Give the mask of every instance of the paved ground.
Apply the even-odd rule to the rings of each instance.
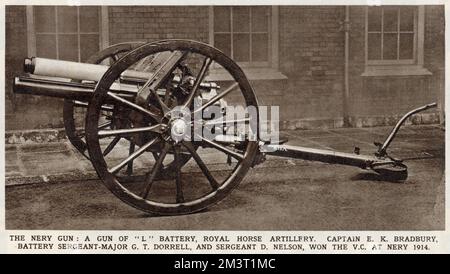
[[[436,126],[408,126],[403,129],[392,145],[391,154],[400,157],[423,157],[423,159],[408,161],[409,177],[405,183],[394,183],[382,181],[374,174],[356,168],[290,159],[270,158],[263,164],[250,171],[239,187],[222,202],[203,212],[184,216],[170,217],[159,217],[147,215],[126,205],[112,195],[96,177],[89,163],[66,143],[53,143],[34,145],[6,146],[6,229],[133,229],[243,230],[444,230],[444,132]],[[390,128],[287,131],[290,139],[289,144],[351,152],[354,146],[361,147],[361,154],[374,152],[373,140],[381,141]]]

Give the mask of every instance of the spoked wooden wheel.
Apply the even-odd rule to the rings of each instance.
[[[119,198],[130,205],[146,212],[167,215],[183,214],[199,211],[212,205],[225,198],[243,178],[252,164],[258,149],[258,143],[254,134],[258,130],[249,125],[249,121],[257,121],[257,101],[249,82],[237,64],[220,51],[206,44],[185,40],[168,40],[144,45],[128,53],[111,66],[96,86],[94,95],[89,105],[86,123],[87,143],[92,162],[98,174],[108,188]],[[110,87],[120,79],[122,73],[147,58],[154,60],[156,56],[165,56],[159,68],[148,74],[148,78],[139,85],[135,98],[129,99],[121,98]],[[98,125],[102,106],[112,101],[121,105],[123,115],[131,117],[131,122],[116,130],[99,130]],[[122,159],[108,160],[102,153],[101,138],[105,136],[121,136],[134,143],[138,148],[130,155],[124,155]],[[227,114],[225,121],[207,113],[215,106],[223,110],[222,100],[226,97],[227,111],[232,104],[236,109],[251,106],[256,112],[247,112],[245,118],[237,119]],[[131,183],[122,180],[118,174],[131,161],[142,162],[141,166],[146,167],[142,181]],[[221,88],[217,92],[207,88],[211,74],[207,76],[212,70],[219,70],[227,81],[221,82]],[[156,179],[166,161],[174,161],[176,167],[173,171],[174,179]],[[231,128],[236,129],[234,135],[226,134],[217,134],[215,126],[227,124],[227,132]],[[181,155],[191,155],[193,160],[183,167],[180,160]],[[252,129],[245,134],[237,133],[242,126]],[[154,162],[149,161],[150,155],[156,153],[158,157]],[[183,115],[175,115],[175,111],[181,107]],[[203,106],[194,108],[194,102],[200,102]],[[216,132],[208,137],[201,132]],[[195,128],[199,124],[201,128],[199,135]]]

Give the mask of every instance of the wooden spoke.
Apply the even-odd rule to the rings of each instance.
[[[161,168],[166,155],[169,150],[170,146],[166,143],[160,154],[158,159],[153,167],[152,171],[149,174],[146,179],[145,187],[141,195],[142,198],[146,199],[149,193],[153,183],[158,173]]]
[[[212,98],[206,103],[199,108],[194,110],[193,114],[194,113],[200,112],[202,111],[206,108],[212,105],[224,97],[232,91],[239,86],[238,83],[234,83],[225,90],[218,94]]]
[[[219,119],[207,121],[204,121],[204,125],[218,125],[227,124],[244,123],[248,122],[252,119],[248,118],[241,118],[243,119],[225,120]]]
[[[174,159],[176,167],[176,202],[178,203],[182,203],[184,202],[184,198],[183,189],[181,178],[181,168],[180,157],[178,152],[175,146],[173,147],[174,153]]]
[[[73,101],[74,105],[74,106],[79,107],[86,107],[86,108],[88,107],[88,103],[86,102],[84,102],[75,100]]]
[[[156,162],[158,160],[159,156],[159,154],[157,152],[153,151],[152,154]],[[165,166],[166,165],[162,164],[162,168],[165,168]]]
[[[107,121],[109,122],[105,122],[99,125],[98,128],[99,129],[103,129],[108,127],[111,126],[112,122],[111,124],[111,121]]]
[[[106,130],[102,130],[98,131],[98,136],[101,137],[105,137],[119,135],[124,135],[136,133],[149,132],[154,132],[159,133],[161,128],[160,124],[151,126],[147,127],[131,128],[124,129]]]
[[[132,160],[128,162],[127,167],[127,172],[126,170],[127,175],[131,175],[133,171],[133,160]],[[130,142],[129,151],[129,155],[132,155],[134,153],[135,149],[135,144],[132,142]]]
[[[203,62],[202,66],[196,78],[195,82],[193,86],[190,94],[183,106],[185,108],[189,108],[196,94],[198,88],[206,75],[207,72],[212,62],[212,59],[210,58],[205,58]]]
[[[105,149],[103,152],[103,156],[107,156],[110,153],[120,140],[121,138],[120,136],[116,136],[111,142]]]
[[[80,107],[87,108],[89,103],[85,102],[74,100],[73,102],[75,107]],[[106,111],[113,111],[113,107],[111,106],[106,105],[102,105],[101,108],[101,110]]]
[[[144,145],[137,150],[120,163],[112,168],[107,170],[111,173],[117,173],[117,172],[131,161],[138,157],[139,156],[144,152],[159,139],[156,137],[149,142]]]
[[[82,131],[77,132],[76,136],[78,136],[76,137],[82,139],[86,137],[86,134],[84,130],[80,130]],[[100,139],[105,138],[110,136],[112,135],[102,135],[104,136],[99,136]]]
[[[136,110],[146,114],[158,120],[158,119],[162,118],[159,115],[142,107],[124,99],[119,96],[118,96],[111,92],[107,92],[108,96],[123,104],[128,106]]]
[[[154,156],[154,158],[156,162],[159,157],[159,154],[156,152],[152,152],[153,158]]]
[[[232,150],[217,143],[201,136],[197,134],[196,136],[202,139],[202,141],[217,149],[234,158],[238,160],[242,160],[244,157],[245,156]]]
[[[187,142],[182,142],[182,145],[187,148],[187,149],[190,153],[208,180],[213,190],[214,190],[218,189],[219,185],[218,183],[212,175],[207,167],[196,151],[193,147],[191,143]]]

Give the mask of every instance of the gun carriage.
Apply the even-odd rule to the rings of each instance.
[[[407,168],[403,161],[389,156],[387,150],[399,129],[408,117],[416,113],[436,106],[435,102],[415,109],[403,116],[383,143],[377,143],[378,148],[373,155],[361,155],[357,152],[349,153],[286,145],[283,140],[275,142],[263,139],[260,133],[260,120],[256,95],[244,72],[233,60],[217,49],[207,44],[188,40],[167,40],[151,43],[125,43],[114,45],[101,51],[84,63],[79,63],[39,58],[25,59],[25,74],[14,78],[14,93],[48,96],[64,99],[63,117],[67,137],[76,149],[90,160],[98,175],[110,191],[127,204],[146,212],[167,215],[192,213],[206,208],[218,202],[228,195],[242,180],[250,168],[262,162],[266,155],[297,158],[328,163],[348,165],[374,171],[387,180],[404,181],[407,177]],[[256,110],[237,118],[226,113],[230,106],[240,109],[252,107]],[[219,168],[209,163],[215,160],[212,154],[222,157],[228,166]],[[209,72],[220,71],[222,82],[212,82]],[[220,111],[219,116],[207,112],[214,107]],[[182,167],[195,175],[189,176],[181,172]],[[215,133],[208,137],[200,133],[207,131]],[[192,158],[194,164],[187,165]]]

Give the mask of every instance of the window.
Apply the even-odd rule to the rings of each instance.
[[[368,7],[367,42],[368,47],[367,56],[369,62],[378,63],[413,63],[415,58],[417,27],[417,7],[405,6],[400,7]]]
[[[423,67],[424,18],[424,6],[371,6],[366,9],[365,45],[366,53],[366,69],[363,76],[426,75],[432,74]]]
[[[278,71],[279,54],[278,49],[278,6],[210,6],[209,11],[209,42],[239,63],[250,80],[274,80],[287,79],[287,77]],[[219,81],[228,79],[226,75],[221,72],[220,68],[216,68],[211,74],[211,79]]]
[[[210,43],[221,50],[227,55],[231,57],[243,67],[266,67],[277,68],[278,56],[278,11],[277,7],[265,6],[215,6],[210,8]]]
[[[260,63],[267,65],[269,57],[269,38],[270,8],[266,6],[251,7],[247,6],[226,7],[222,6],[217,6],[213,8],[214,10],[214,45],[236,61],[242,64],[246,63],[255,65]]]
[[[27,12],[27,19],[29,31],[31,38],[29,45],[29,52],[33,55],[41,57],[82,62],[100,50],[102,42],[101,39],[101,8],[94,6],[35,6],[29,8]]]

